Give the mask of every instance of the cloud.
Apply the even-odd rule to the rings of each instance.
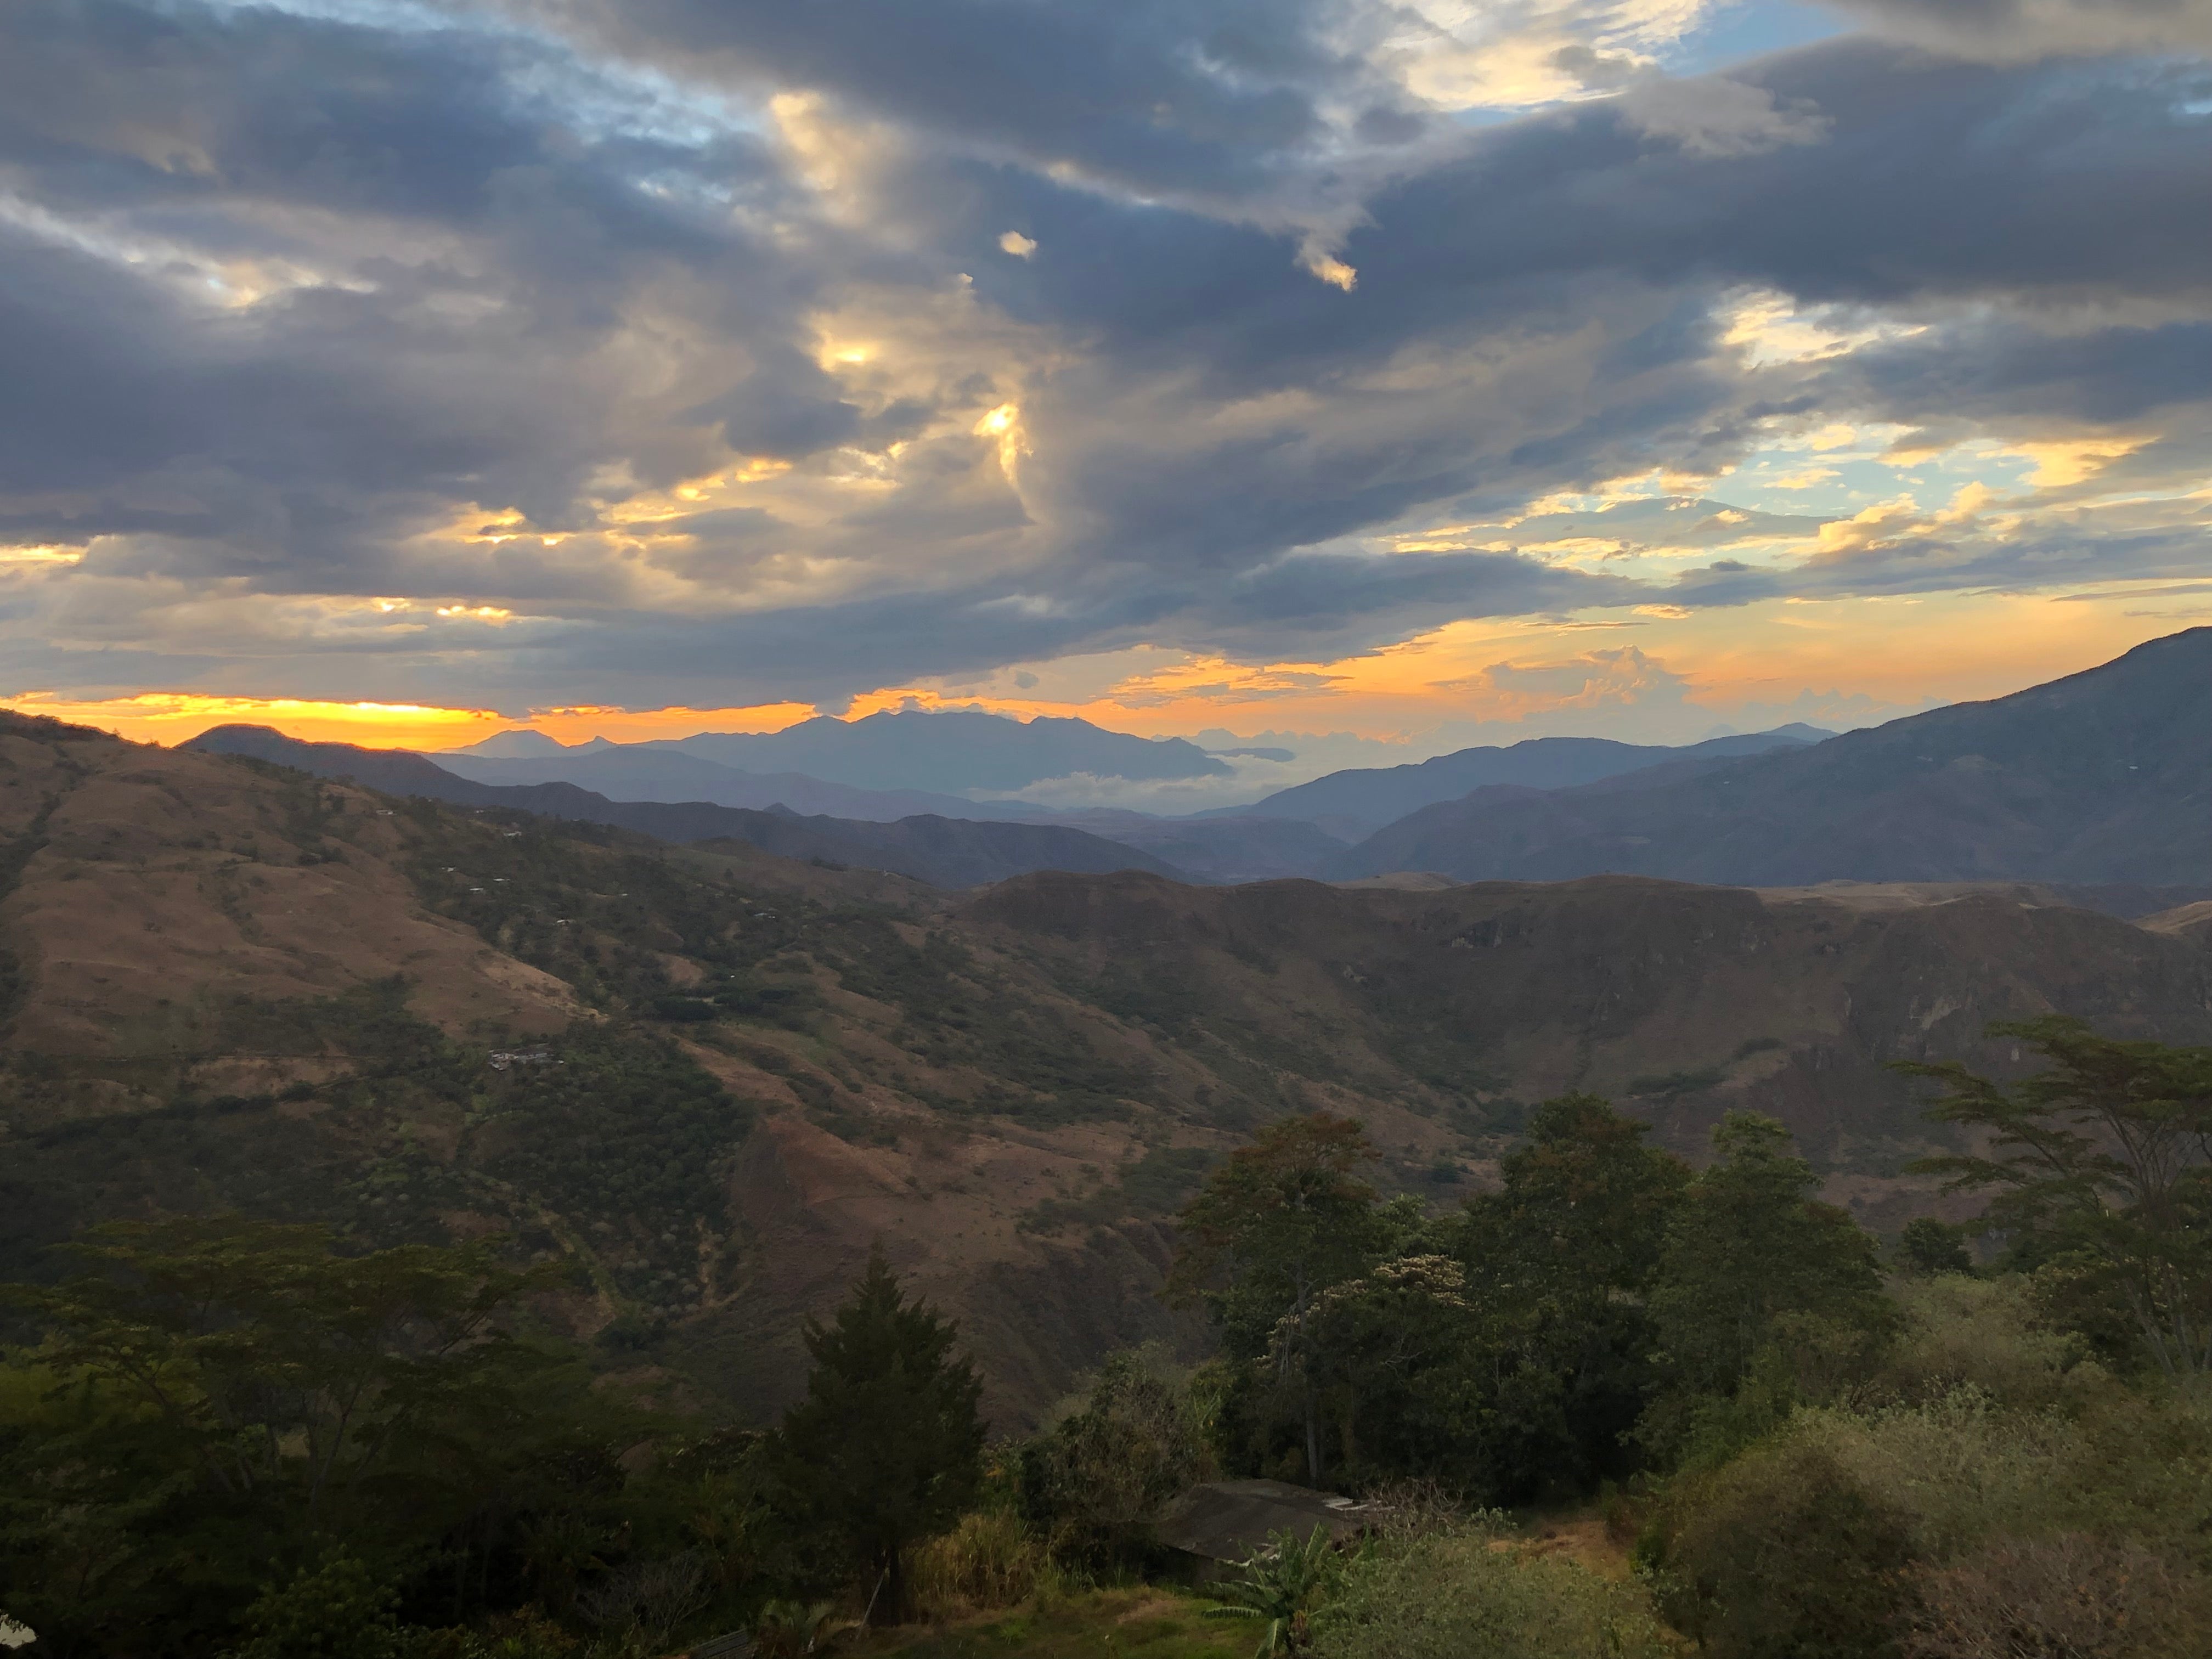
[[[1772,90],[1720,76],[1690,79],[1656,78],[1624,94],[1621,102],[1628,124],[1647,137],[1671,143],[1687,155],[1710,159],[1759,155],[1781,147],[1816,143],[1827,136],[1831,125],[1817,109],[1803,100],[1787,107],[1778,106]]]
[[[1687,702],[1692,688],[1688,681],[1633,647],[1591,652],[1571,661],[1530,664],[1496,663],[1455,689],[1487,692],[1503,712],[1538,708],[1555,718],[1563,711],[1675,706]]]
[[[0,651],[53,690],[155,689],[462,704],[810,700],[1148,644],[1237,663],[1333,660],[1479,617],[1662,617],[1775,597],[2186,574],[2204,550],[2201,481],[2212,453],[2212,175],[2203,167],[2208,69],[2154,9],[2129,6],[2100,45],[1982,52],[1988,15],[2070,40],[2091,8],[1862,7],[1890,38],[1848,38],[1681,80],[1666,64],[1706,9],[1657,1],[1395,8],[1339,0],[1018,6],[982,0],[739,8],[675,0],[410,10],[70,0],[0,22]]]
[[[1898,38],[1942,50],[2000,62],[2026,61],[2056,53],[2103,53],[2204,48],[2212,45],[2212,10],[2194,0],[1826,0],[1826,3]]]

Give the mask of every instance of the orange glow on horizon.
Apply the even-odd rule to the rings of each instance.
[[[2065,595],[1932,594],[1909,598],[1767,602],[1739,609],[1462,622],[1370,653],[1328,661],[1246,665],[1154,647],[1004,671],[970,681],[881,689],[853,700],[847,719],[904,708],[981,710],[1017,718],[1074,717],[1139,736],[1189,736],[1209,728],[1342,732],[1395,741],[1452,723],[1487,722],[1590,732],[1673,705],[1685,727],[1734,722],[1740,709],[1787,705],[1804,691],[1865,696],[1890,709],[1995,696],[2097,665],[2148,640],[2212,622],[2212,580],[2201,585],[2118,585]],[[27,690],[0,697],[0,704],[171,746],[222,723],[264,724],[300,738],[430,750],[463,747],[506,730],[532,726],[565,744],[679,738],[709,732],[774,732],[817,714],[806,702],[635,710],[589,704],[537,708],[517,718],[483,708],[155,692],[94,701]],[[1550,671],[1632,647],[1644,659],[1575,690]]]
[[[812,706],[793,702],[715,709],[673,708],[641,712],[587,705],[535,709],[518,720],[483,708],[155,692],[109,699],[73,699],[39,690],[0,696],[0,706],[104,730],[134,741],[173,746],[218,725],[263,725],[302,740],[350,743],[367,747],[435,750],[465,747],[503,731],[532,726],[564,743],[579,743],[599,735],[618,742],[690,736],[706,732],[770,732],[812,716]]]

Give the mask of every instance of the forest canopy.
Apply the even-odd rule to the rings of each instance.
[[[733,1422],[618,1386],[597,1352],[556,1339],[541,1311],[574,1269],[504,1238],[371,1246],[319,1225],[204,1215],[103,1224],[70,1244],[65,1269],[6,1292],[38,1335],[0,1366],[0,1608],[48,1653],[77,1656],[641,1656],[738,1631],[770,1653],[902,1641],[895,1632],[1171,1583],[1214,1640],[1319,1656],[1663,1654],[1686,1638],[1722,1659],[1974,1659],[1984,1655],[2180,1656],[2212,1610],[2212,1053],[2112,1040],[2056,1018],[2006,1028],[2044,1066],[2008,1086],[1948,1065],[1915,1066],[1968,1151],[1929,1161],[1929,1173],[1995,1200],[1974,1222],[1917,1221],[1883,1242],[1829,1203],[1780,1123],[1729,1114],[1698,1168],[1652,1145],[1647,1127],[1587,1093],[1542,1103],[1486,1190],[1445,1210],[1385,1192],[1364,1126],[1328,1113],[1279,1118],[1211,1170],[1183,1208],[1165,1293],[1206,1310],[1218,1346],[1194,1368],[1158,1349],[1117,1355],[1037,1434],[992,1442],[962,1331],[908,1292],[880,1249],[835,1315],[807,1328],[807,1393],[775,1422]],[[1346,1495],[1369,1517],[1348,1547],[1284,1534],[1201,1593],[1149,1522],[1194,1482],[1257,1476]],[[1535,1547],[1518,1516],[1590,1515],[1619,1559],[1613,1574]]]

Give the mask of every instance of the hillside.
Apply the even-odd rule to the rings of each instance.
[[[1152,854],[1188,878],[1207,882],[1235,883],[1313,876],[1346,848],[1346,842],[1301,819],[1231,815],[1161,818],[1127,811],[1096,809],[1056,815],[1053,820]]]
[[[2212,884],[2212,629],[2198,629],[2148,643],[2100,667],[1990,702],[1960,704],[1840,736],[1810,748],[1727,763],[1691,776],[1631,776],[1553,792],[1497,786],[1413,814],[1330,861],[1328,874],[1349,878],[1403,870],[1438,871],[1466,880],[1566,878],[1607,872],[1769,887],[1828,881],[1947,881],[2003,879],[2197,889]]]
[[[1816,728],[1797,725],[1763,733],[1725,737],[1681,747],[1637,745],[1607,739],[1555,737],[1529,739],[1508,746],[1478,746],[1393,768],[1345,769],[1272,794],[1249,806],[1219,810],[1202,816],[1300,819],[1318,825],[1333,836],[1351,839],[1368,835],[1431,804],[1455,800],[1486,785],[1510,785],[1542,790],[1574,787],[1677,760],[1728,758],[1807,745],[1830,735]]]
[[[887,871],[944,887],[965,887],[1043,868],[1095,872],[1135,867],[1172,877],[1182,872],[1146,853],[1072,828],[916,816],[886,823],[725,806],[704,801],[617,801],[567,782],[496,786],[459,778],[416,753],[296,740],[267,727],[231,725],[210,729],[180,747],[191,751],[248,756],[329,778],[352,779],[380,790],[476,807],[495,807],[625,829],[677,844],[734,839],[787,856]]]
[[[1156,1298],[1171,1214],[1212,1158],[1276,1114],[1328,1105],[1365,1118],[1386,1152],[1385,1183],[1446,1203],[1481,1181],[1529,1103],[1568,1087],[1612,1092],[1686,1149],[1730,1105],[1778,1112],[1830,1171],[1830,1194],[1884,1227],[1932,1201],[1898,1166],[1929,1141],[1889,1058],[1957,1054],[2002,1073],[2015,1060],[1978,1036],[1986,1019],[2063,1007],[2127,1034],[2212,1039],[2212,955],[2184,919],[2151,931],[2015,892],[1769,895],[1627,878],[1413,891],[1288,882],[1197,889],[1144,873],[1027,875],[959,897],[894,876],[790,861],[738,842],[677,848],[605,826],[379,795],[247,758],[137,746],[81,729],[9,716],[0,732],[0,945],[10,963],[0,1097],[0,1266],[36,1271],[43,1247],[98,1216],[222,1208],[335,1221],[363,1242],[506,1231],[524,1251],[573,1259],[589,1285],[548,1310],[615,1365],[760,1410],[796,1386],[798,1321],[836,1297],[878,1236],[922,1291],[960,1317],[985,1365],[989,1409],[1004,1424],[1031,1420],[1112,1346],[1197,1334]]]

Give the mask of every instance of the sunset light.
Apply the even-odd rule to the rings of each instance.
[[[38,0],[0,8],[0,1650],[87,1659],[2185,1659],[2212,1620],[2212,0]]]

